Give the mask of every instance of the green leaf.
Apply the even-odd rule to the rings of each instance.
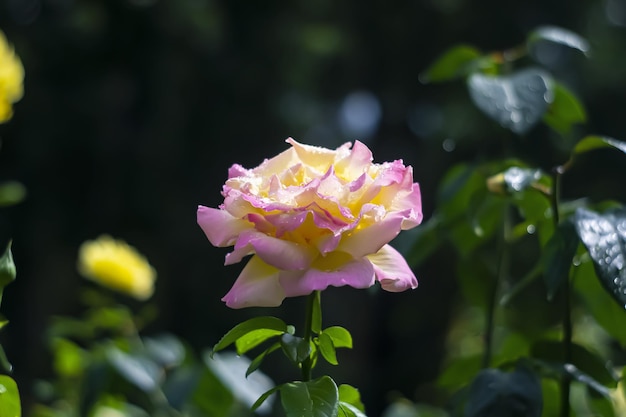
[[[324,376],[316,380],[305,382],[298,381],[284,384],[280,389],[282,406],[286,413],[287,417],[335,417],[338,413],[338,389],[334,381],[329,376]]]
[[[626,326],[622,325],[626,322],[626,310],[612,301],[611,297],[602,286],[596,276],[592,262],[590,260],[581,262],[573,269],[573,283],[575,292],[582,301],[587,310],[593,317],[598,324],[614,338],[618,341],[622,348],[626,348]]]
[[[237,339],[235,343],[237,353],[241,355],[247,352],[262,343],[285,332],[279,330],[265,329],[258,329],[249,332]]]
[[[574,380],[579,382],[587,387],[604,396],[609,397],[611,391],[605,386],[586,373],[582,371],[577,367],[570,363],[553,363],[537,360],[533,362],[540,367],[544,371],[548,371],[545,376],[560,379],[564,376],[566,376]]]
[[[11,377],[4,375],[0,375],[0,416],[5,417],[21,417],[21,406],[19,392],[16,382]]]
[[[7,372],[12,372],[13,368],[12,364],[9,362],[3,347],[0,344],[0,366]]]
[[[185,348],[179,339],[170,334],[162,334],[155,337],[147,337],[143,339],[147,354],[157,363],[161,366],[167,368],[172,368],[183,363],[186,355]]]
[[[288,328],[285,322],[278,318],[269,316],[263,316],[250,319],[237,325],[227,332],[213,348],[213,352],[217,352],[227,347],[231,344],[236,342],[240,338],[253,331],[263,329],[273,330],[283,332],[287,332]]]
[[[581,345],[575,344],[571,344],[571,363],[566,363],[565,358],[563,344],[559,341],[543,340],[535,343],[531,348],[531,356],[535,358],[561,366],[565,366],[565,371],[572,374],[583,373],[604,386],[611,387],[617,386],[618,377],[610,370],[605,360],[590,351]],[[565,365],[573,365],[576,369],[567,366]]]
[[[253,403],[251,407],[251,411],[254,411],[258,409],[269,397],[282,388],[284,384],[281,384],[270,389],[265,392]]]
[[[107,358],[110,364],[115,368],[117,372],[129,382],[146,392],[152,392],[159,384],[163,377],[161,370],[154,362],[145,357],[132,355],[122,351],[114,346],[110,346],[106,351]]]
[[[447,367],[440,373],[437,382],[438,385],[449,390],[457,390],[470,382],[474,376],[478,373],[481,368],[482,360],[482,355],[473,355],[467,357],[457,358],[449,363]]]
[[[0,258],[0,301],[2,292],[5,287],[16,279],[16,267],[13,258],[11,250],[11,246],[12,242],[10,241],[7,246],[3,254]]]
[[[286,333],[281,336],[280,340],[280,344],[286,356],[293,362],[297,364],[301,363],[310,355],[311,351],[311,347],[308,341],[303,338],[294,336],[288,333]]]
[[[193,393],[191,398],[194,405],[207,416],[226,417],[230,416],[235,400],[231,391],[225,387],[223,383],[218,379],[210,369],[204,367],[204,371],[201,376],[196,388]]]
[[[596,391],[591,389],[587,386],[586,393],[587,400],[591,411],[595,414],[594,415],[605,417],[615,417],[615,411],[612,403],[611,398],[603,395],[599,395]]]
[[[590,52],[590,46],[588,41],[579,35],[569,30],[555,26],[543,26],[536,29],[530,33],[527,39],[527,45],[530,47],[541,41],[547,41],[562,45],[578,50],[586,55]]]
[[[66,339],[58,338],[53,340],[52,347],[54,354],[54,358],[53,365],[56,372],[63,377],[76,377],[80,375],[84,372],[87,362],[87,357],[88,353],[71,341]]]
[[[575,154],[581,154],[593,150],[604,148],[614,148],[626,153],[626,142],[620,141],[612,138],[595,135],[591,135],[585,137],[578,142],[575,146],[573,152]]]
[[[506,373],[496,369],[487,369],[480,371],[470,387],[469,398],[465,408],[465,417],[492,417],[511,416],[540,417],[542,412],[542,399],[541,386],[538,378],[525,368],[519,368],[511,373]]]
[[[358,389],[350,385],[346,384],[341,384],[338,388],[339,401],[345,403],[349,404],[361,411],[364,412],[365,408],[362,402],[360,397],[360,393]]]
[[[278,342],[276,342],[252,360],[249,366],[246,371],[246,377],[248,376],[259,368],[266,356],[273,352],[281,347],[281,344]]]
[[[491,76],[475,73],[468,78],[467,85],[473,102],[481,111],[504,127],[519,135],[526,133],[542,118],[554,98],[552,83],[552,78],[543,70],[536,68],[528,68],[506,76]]]
[[[333,365],[339,365],[337,360],[335,347],[333,343],[332,338],[325,332],[319,335],[319,349],[322,355],[326,360],[328,362]]]
[[[578,247],[579,241],[574,224],[570,221],[563,221],[556,229],[553,235],[547,243],[543,250],[541,257],[541,261],[544,272],[544,278],[547,288],[547,296],[550,301],[564,282],[568,279],[572,261]]]
[[[353,346],[352,336],[348,330],[340,326],[333,326],[327,328],[323,330],[323,333],[330,337],[332,341],[335,348],[352,348]]]
[[[574,217],[577,232],[581,240],[587,249],[594,265],[596,273],[605,289],[609,292],[622,308],[626,308],[626,208],[614,209],[603,214],[599,214],[585,209],[578,209]]]
[[[447,81],[467,75],[473,64],[477,59],[481,57],[481,52],[472,46],[466,45],[458,45],[449,49],[436,59],[430,66],[430,67],[420,74],[419,78],[423,83]]]
[[[14,181],[8,181],[0,185],[0,207],[5,206],[10,206],[21,202],[25,197],[27,192],[25,187],[21,183]]]
[[[537,187],[543,190],[547,186],[544,184],[550,181],[546,179],[546,175],[539,169],[524,168],[517,166],[512,166],[505,170],[505,171],[488,178],[487,183],[490,191],[503,194],[510,194],[520,192],[532,187]]]
[[[571,130],[573,125],[585,122],[587,118],[585,109],[579,100],[566,87],[559,83],[554,82],[553,86],[554,96],[554,100],[550,105],[546,113],[544,114],[543,121],[554,130],[562,135],[568,134]]]
[[[338,405],[338,412],[337,417],[367,417],[365,413],[356,407],[351,404],[340,401]]]

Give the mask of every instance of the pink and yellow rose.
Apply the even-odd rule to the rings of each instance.
[[[234,246],[233,251],[226,255],[225,265],[237,263],[248,255],[253,255],[230,290],[222,299],[231,308],[280,305],[285,297],[306,295],[316,290],[348,285],[357,288],[368,288],[378,281],[385,290],[395,292],[417,287],[417,280],[401,254],[388,244],[400,231],[416,227],[422,221],[420,186],[413,182],[412,166],[405,166],[401,160],[379,164],[372,162],[372,152],[362,142],[347,143],[335,150],[301,144],[289,137],[288,142],[292,147],[251,170],[236,164],[230,168],[228,178],[223,188],[224,203],[218,208],[199,206],[197,214],[198,223],[212,244],[219,247]]]

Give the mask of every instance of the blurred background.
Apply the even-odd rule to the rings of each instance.
[[[219,0],[0,0],[0,27],[21,57],[26,73],[24,98],[16,105],[13,121],[1,126],[0,180],[19,180],[29,191],[25,202],[2,210],[0,220],[2,242],[12,238],[19,279],[6,290],[1,310],[11,320],[1,339],[13,364],[25,404],[33,400],[32,383],[50,373],[50,358],[42,336],[52,316],[80,313],[79,290],[85,283],[75,270],[78,245],[105,233],[125,240],[143,252],[158,272],[157,291],[152,300],[160,314],[146,332],[174,332],[198,352],[213,345],[223,333],[240,321],[261,314],[273,314],[302,326],[304,300],[290,298],[280,309],[231,311],[220,301],[244,265],[222,266],[226,249],[212,248],[195,221],[197,204],[217,207],[227,170],[234,162],[251,168],[288,147],[283,141],[290,136],[302,142],[334,148],[347,141],[362,140],[373,150],[376,163],[400,158],[412,166],[422,188],[425,218],[435,210],[436,188],[446,170],[459,161],[483,160],[501,154],[504,144],[530,163],[546,169],[563,162],[571,144],[540,125],[521,138],[509,133],[475,109],[462,82],[431,85],[420,83],[419,74],[446,49],[458,43],[469,43],[484,51],[503,50],[523,43],[528,32],[541,25],[558,25],[585,36],[592,45],[591,58],[561,50],[545,51],[541,64],[573,90],[587,107],[589,122],[572,140],[592,132],[626,140],[626,0],[536,0],[472,2],[468,0],[335,1],[325,0],[263,1]],[[340,367],[330,370],[337,381],[359,387],[370,415],[377,415],[394,396],[428,400],[446,348],[445,338],[457,293],[450,253],[443,248],[415,269],[421,286],[415,291],[399,294],[338,288],[323,293],[324,324],[345,326],[353,332],[355,350],[340,353]],[[564,181],[564,196],[624,199],[624,163],[620,155],[592,155]],[[263,367],[276,380],[294,377],[277,365]],[[592,181],[586,178],[589,168],[595,171]],[[410,247],[409,237],[398,244]]]

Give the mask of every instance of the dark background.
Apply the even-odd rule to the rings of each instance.
[[[448,47],[463,42],[491,52],[521,44],[530,30],[544,24],[563,26],[588,38],[594,51],[589,59],[573,51],[551,51],[543,64],[576,93],[588,107],[589,121],[570,141],[590,132],[626,139],[626,28],[626,1],[478,1],[461,0],[381,1],[101,0],[1,0],[0,25],[21,58],[26,71],[25,96],[15,107],[14,120],[1,127],[0,180],[15,179],[25,184],[29,195],[21,205],[1,210],[2,240],[12,238],[19,279],[6,290],[2,310],[11,322],[1,335],[26,403],[33,401],[32,382],[50,374],[49,355],[42,336],[51,316],[81,312],[78,294],[85,282],[75,270],[78,245],[103,233],[124,239],[144,253],[160,274],[153,301],[161,313],[147,332],[169,331],[188,341],[199,352],[215,343],[224,332],[243,319],[270,312],[298,324],[304,308],[302,299],[287,300],[281,309],[231,311],[220,302],[243,265],[222,267],[225,249],[213,249],[195,222],[196,205],[218,206],[228,167],[237,162],[249,168],[287,148],[284,139],[291,136],[302,142],[332,147],[360,138],[372,148],[376,162],[401,158],[415,169],[415,180],[421,184],[426,218],[434,211],[436,188],[445,171],[456,161],[484,159],[510,148],[529,162],[545,169],[563,162],[570,144],[541,125],[519,139],[475,111],[461,82],[427,86],[419,82],[419,73]],[[436,376],[444,350],[444,339],[456,291],[450,254],[443,250],[415,269],[421,288],[401,295],[341,288],[324,292],[323,303],[326,325],[341,324],[353,331],[355,350],[340,356],[340,367],[331,370],[336,380],[358,386],[372,415],[378,415],[395,392],[425,401],[433,396],[428,384]],[[591,156],[566,179],[564,196],[624,199],[624,159],[601,152],[601,156]],[[283,370],[267,372],[279,380]],[[588,170],[594,169],[594,181],[588,180]]]

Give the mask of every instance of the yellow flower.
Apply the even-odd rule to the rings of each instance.
[[[13,116],[12,104],[20,100],[23,94],[23,88],[24,70],[20,60],[8,43],[4,34],[0,31],[0,123],[8,121]]]
[[[79,250],[78,269],[83,276],[101,285],[142,300],[149,298],[153,294],[156,271],[137,250],[123,241],[114,239],[107,235],[103,235],[93,241],[87,241],[82,244]]]

